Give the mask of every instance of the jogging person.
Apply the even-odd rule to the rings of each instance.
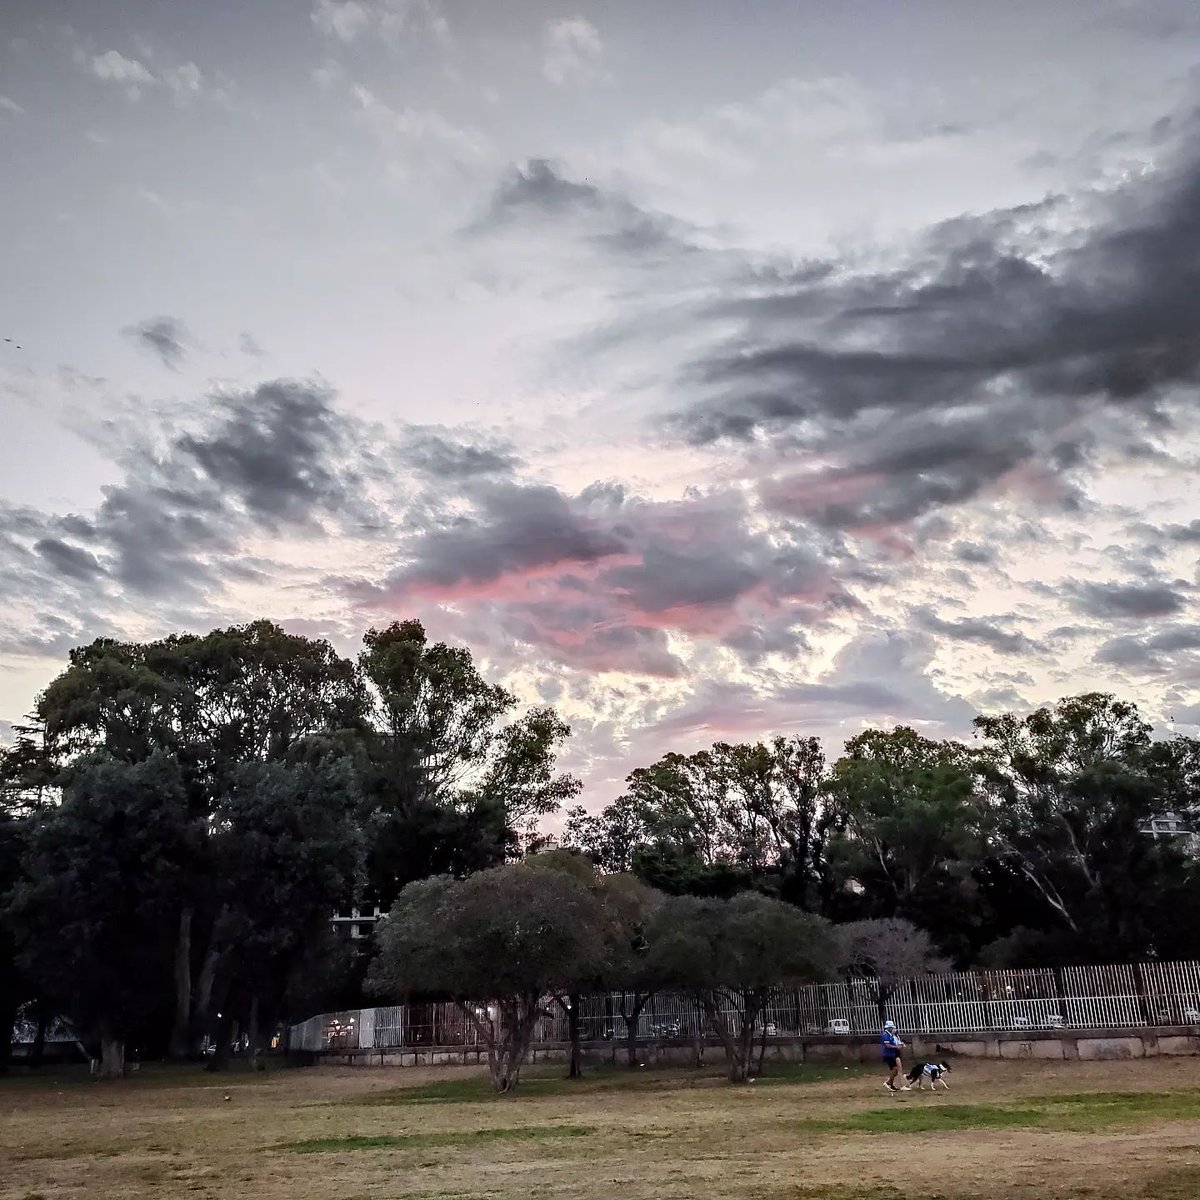
[[[904,1090],[911,1090],[907,1087],[897,1088],[895,1081],[903,1069],[901,1053],[904,1044],[896,1032],[895,1023],[888,1019],[884,1024],[881,1035],[881,1047],[884,1064],[889,1068],[890,1074],[884,1085],[888,1090],[894,1092]]]

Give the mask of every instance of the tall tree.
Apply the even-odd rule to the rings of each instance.
[[[368,631],[358,664],[372,708],[361,768],[372,830],[368,869],[370,889],[386,908],[407,883],[438,872],[457,874],[498,864],[533,844],[537,821],[579,792],[578,780],[556,771],[556,758],[570,731],[550,708],[536,708],[514,717],[518,702],[512,694],[482,678],[468,649],[429,642],[422,624],[415,619]]]
[[[872,917],[903,917],[930,928],[964,957],[970,951],[969,939],[977,905],[972,870],[986,852],[990,816],[979,785],[979,770],[972,752],[958,742],[929,740],[903,725],[890,731],[869,730],[847,741],[844,755],[835,763],[829,787],[830,801],[842,817],[843,830],[832,850],[840,868],[852,882],[857,909]]]
[[[65,791],[62,804],[45,812],[32,830],[23,856],[22,877],[15,887],[9,908],[27,969],[39,987],[64,1001],[77,1026],[88,1030],[101,1046],[101,1077],[112,1078],[123,1074],[126,1042],[169,988],[171,947],[181,887],[195,855],[195,841],[202,833],[191,815],[180,770],[171,756],[159,752],[133,765],[101,754],[79,763]]]
[[[674,894],[728,895],[748,887],[779,892],[804,907],[818,909],[825,906],[831,887],[825,848],[839,818],[824,802],[825,760],[817,739],[792,737],[751,744],[718,743],[692,755],[668,754],[654,764],[631,772],[627,793],[596,818],[576,809],[566,835],[611,869],[634,869],[648,883]]]
[[[22,983],[18,964],[16,932],[13,915],[7,910],[20,877],[20,862],[26,830],[21,823],[0,805],[0,1073],[7,1071],[11,1054],[13,1025],[22,999]]]
[[[996,814],[994,844],[997,865],[1037,903],[1030,926],[1045,932],[1023,938],[1022,954],[1036,954],[1038,940],[1060,961],[1135,959],[1157,952],[1156,910],[1163,892],[1178,887],[1187,868],[1177,848],[1144,833],[1155,816],[1180,805],[1180,789],[1187,777],[1187,746],[1157,746],[1135,705],[1108,695],[1091,692],[1023,716],[1011,714],[978,718],[991,800]]]
[[[38,702],[37,719],[48,769],[59,779],[78,757],[99,750],[131,764],[168,753],[178,765],[192,818],[207,825],[219,798],[245,763],[283,760],[296,754],[306,740],[362,727],[367,697],[352,663],[339,657],[327,642],[290,634],[269,621],[258,621],[201,635],[176,635],[147,643],[122,643],[103,639],[71,652],[68,668],[50,684]],[[186,873],[174,918],[176,925],[174,967],[175,1012],[170,1039],[171,1052],[180,1056],[192,1048],[206,1025],[216,967],[228,947],[226,913],[214,901],[212,847],[205,838],[193,846],[197,858]]]
[[[360,799],[356,778],[346,761],[333,761],[317,766],[272,762],[248,764],[236,773],[228,790],[218,799],[213,815],[214,847],[223,917],[222,935],[228,946],[224,968],[236,982],[253,1062],[257,1054],[261,1030],[282,1015],[288,986],[305,954],[307,944],[328,929],[330,912],[359,885],[363,845],[356,817]],[[223,1054],[228,1042],[222,1038],[217,1049]],[[213,1064],[224,1065],[218,1053]]]

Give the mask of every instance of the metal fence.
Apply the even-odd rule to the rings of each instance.
[[[884,1014],[909,1034],[941,1034],[1038,1029],[1093,1030],[1120,1027],[1200,1025],[1200,962],[1170,962],[1047,969],[954,972],[906,979],[881,1001],[876,981],[864,979],[781,990],[761,1018],[768,1036],[874,1035]],[[441,1003],[370,1008],[318,1015],[289,1029],[288,1048],[307,1051],[472,1046],[481,1044],[476,1024],[455,1004]],[[638,1014],[634,1036],[643,1041],[704,1038],[708,1033],[705,1013],[693,995],[664,992],[654,995]],[[584,996],[579,1002],[583,1040],[626,1040],[630,1034],[635,997],[626,992]],[[568,1040],[568,1018],[559,1002],[549,999],[534,1036],[535,1044]],[[475,1008],[479,1018],[494,1018],[495,1011],[482,1002]],[[736,1000],[726,1000],[727,1011],[736,1011]]]

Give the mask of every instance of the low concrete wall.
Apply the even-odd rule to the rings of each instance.
[[[1001,1031],[967,1034],[911,1035],[908,1059],[954,1056],[1007,1059],[1114,1060],[1164,1056],[1200,1056],[1200,1031],[1193,1027],[1158,1027],[1074,1032],[1067,1030]],[[394,1066],[487,1065],[486,1051],[476,1047],[426,1047],[364,1050],[332,1050],[316,1053],[317,1065]],[[767,1038],[765,1054],[766,1061],[833,1061],[875,1063],[880,1053],[877,1039],[826,1036],[797,1038],[781,1037]],[[638,1043],[638,1062],[647,1065],[698,1066],[723,1060],[723,1049],[717,1041],[666,1040]],[[621,1064],[627,1063],[626,1045],[618,1041],[583,1042],[582,1053],[587,1062]],[[565,1061],[570,1051],[567,1043],[539,1043],[531,1048],[529,1059],[531,1063]]]

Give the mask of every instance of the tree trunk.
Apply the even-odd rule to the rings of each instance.
[[[215,982],[222,955],[215,930],[197,978],[194,1002],[192,1006],[191,1037],[191,1045],[189,1049],[192,1054],[198,1053],[200,1043],[209,1026]]]
[[[258,1070],[259,1040],[260,1036],[259,1027],[260,1005],[259,999],[256,994],[251,1000],[248,1025],[248,1043],[249,1065],[251,1071]]]
[[[101,1054],[97,1078],[103,1080],[113,1080],[123,1078],[125,1073],[125,1048],[124,1041],[113,1033],[110,1028],[101,1031],[100,1042]]]
[[[626,1043],[628,1064],[629,1068],[636,1068],[638,1064],[637,1039],[641,1014],[654,993],[641,994],[634,992],[632,1007],[626,1011],[624,993],[622,995],[621,1014],[626,1024]]]
[[[743,1053],[741,1043],[746,1039],[736,1037],[720,1008],[714,993],[704,993],[701,1000],[711,1025],[722,1042],[726,1055],[730,1081],[734,1083],[741,1083],[745,1081],[748,1052]]]
[[[46,1035],[50,1017],[50,1010],[46,997],[38,996],[36,1003],[37,1016],[34,1040],[31,1048],[30,1059],[30,1065],[34,1067],[41,1067],[44,1063]]]
[[[222,1072],[228,1068],[231,1054],[231,1047],[233,1028],[233,1016],[228,1001],[226,1001],[226,1011],[219,1015],[214,1035],[214,1050],[205,1069],[210,1072]]]
[[[168,1052],[170,1058],[180,1060],[186,1058],[190,1050],[191,1036],[192,996],[191,961],[193,908],[186,906],[181,910],[174,957],[175,1011]]]
[[[569,1079],[577,1079],[582,1076],[581,1053],[581,1029],[580,1008],[581,998],[578,993],[571,993],[568,1002],[568,1026],[570,1045]]]
[[[15,994],[0,993],[0,1075],[7,1073],[12,1059],[13,1029],[19,1007]]]

